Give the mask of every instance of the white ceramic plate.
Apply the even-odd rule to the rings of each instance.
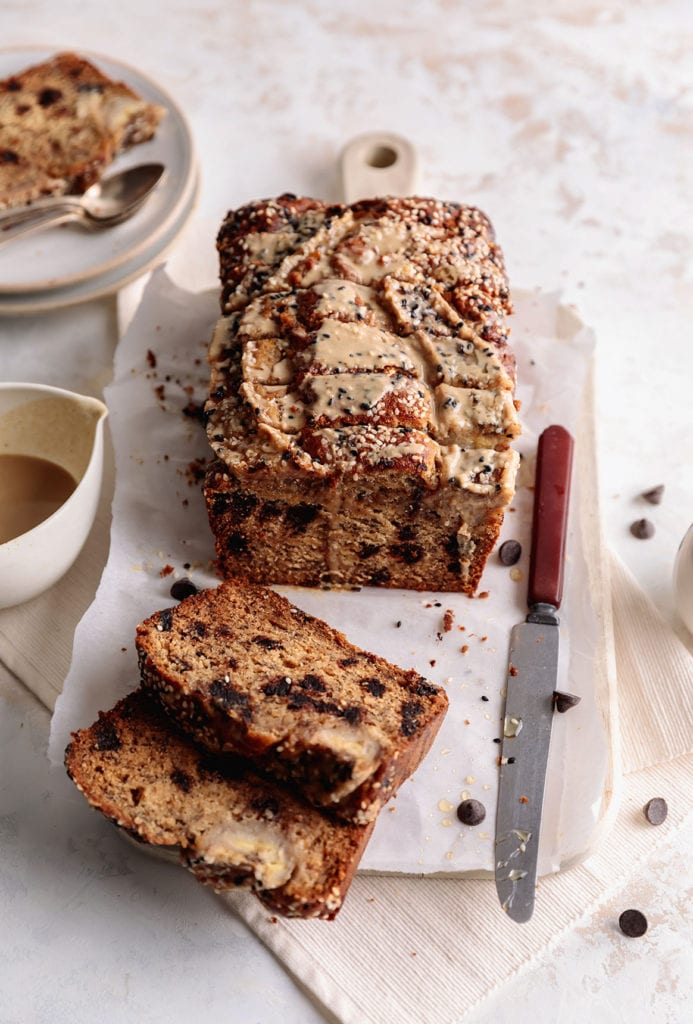
[[[164,106],[167,112],[153,140],[134,147],[116,159],[107,173],[140,163],[161,162],[166,168],[166,174],[154,193],[140,211],[124,224],[100,232],[88,233],[74,225],[64,225],[0,246],[0,313],[28,312],[53,307],[48,293],[55,292],[56,307],[114,290],[153,260],[159,251],[171,243],[171,229],[181,230],[193,205],[192,201],[196,188],[196,167],[191,135],[185,119],[175,102],[158,86],[136,70],[111,59],[80,50],[79,53],[112,78],[123,81],[147,100]],[[0,49],[0,79],[48,58],[58,52],[57,48]]]

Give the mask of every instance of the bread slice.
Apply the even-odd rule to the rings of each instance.
[[[508,341],[507,315],[511,310],[503,259],[487,217],[476,208],[419,197],[377,199],[342,207],[288,194],[230,212],[218,236],[223,312],[209,349],[211,380],[206,410],[208,438],[216,456],[205,482],[207,508],[222,573],[261,583],[371,585],[426,590],[475,591],[512,497],[519,457],[510,446],[520,430],[514,394],[515,363]]]
[[[143,685],[157,695],[172,717],[199,742],[215,753],[232,752],[251,759],[266,774],[292,782],[312,804],[330,809],[344,819],[366,824],[426,756],[449,703],[443,690],[412,671],[405,671],[350,644],[341,633],[297,608],[272,591],[259,586],[223,583],[217,589],[203,591],[147,619],[137,627],[136,642]]]
[[[0,82],[0,209],[25,204],[43,196],[82,192],[100,178],[103,171],[121,150],[151,139],[165,111],[162,107],[146,102],[124,83],[113,81],[89,62],[73,53],[62,53],[45,62],[31,67]]]
[[[250,887],[267,907],[285,916],[333,918],[339,910],[373,827],[338,823],[308,805],[284,787],[261,779],[240,762],[226,758],[223,765],[195,746],[162,712],[158,703],[140,690],[129,695],[90,727],[75,733],[64,758],[68,773],[90,804],[137,840],[162,849],[179,850],[181,861],[199,880],[219,891]]]

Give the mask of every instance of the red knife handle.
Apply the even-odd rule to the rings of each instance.
[[[544,430],[539,439],[536,472],[528,596],[528,604],[546,603],[558,608],[562,598],[564,573],[564,563],[574,441],[569,432],[560,425],[552,425]]]

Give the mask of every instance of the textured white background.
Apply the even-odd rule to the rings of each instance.
[[[66,0],[4,0],[0,12],[1,45],[49,44],[104,52],[146,71],[177,98],[191,121],[201,162],[202,188],[198,213],[180,244],[191,288],[214,281],[213,232],[228,206],[286,189],[337,198],[336,157],[345,140],[360,131],[386,128],[409,136],[420,150],[426,192],[480,204],[494,220],[514,285],[561,291],[596,330],[600,478],[605,535],[670,621],[675,622],[669,577],[676,547],[693,515],[691,459],[693,144],[693,8],[688,0],[505,2],[281,2],[122,0],[116,4]],[[10,741],[1,746],[2,938],[0,1021],[189,1020],[310,1022],[319,1018],[258,943],[203,892],[121,850],[66,790],[55,791],[38,754],[45,743],[46,717],[16,696],[3,719]],[[507,1023],[529,1015],[540,1024],[578,1020],[682,1022],[691,999],[690,961],[679,921],[691,903],[677,895],[690,837],[681,837],[643,870],[641,881],[622,899],[660,909],[646,940],[625,940],[613,929],[613,914],[594,920],[470,1019],[476,1024]],[[32,378],[94,391],[107,378],[114,326],[111,306],[92,306],[75,313],[1,323],[0,373],[3,379]],[[658,533],[647,543],[631,538],[627,525],[641,514],[654,519]],[[662,482],[668,487],[663,505],[653,509],[636,498],[641,489]]]

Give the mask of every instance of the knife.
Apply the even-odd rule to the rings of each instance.
[[[513,920],[522,924],[531,918],[534,907],[540,825],[558,669],[559,633],[558,611],[562,598],[565,548],[574,439],[561,425],[551,425],[541,434],[538,446],[528,591],[529,612],[526,621],[515,626],[511,632],[505,709],[501,744],[500,773],[495,842],[495,872],[496,888],[502,907]]]

